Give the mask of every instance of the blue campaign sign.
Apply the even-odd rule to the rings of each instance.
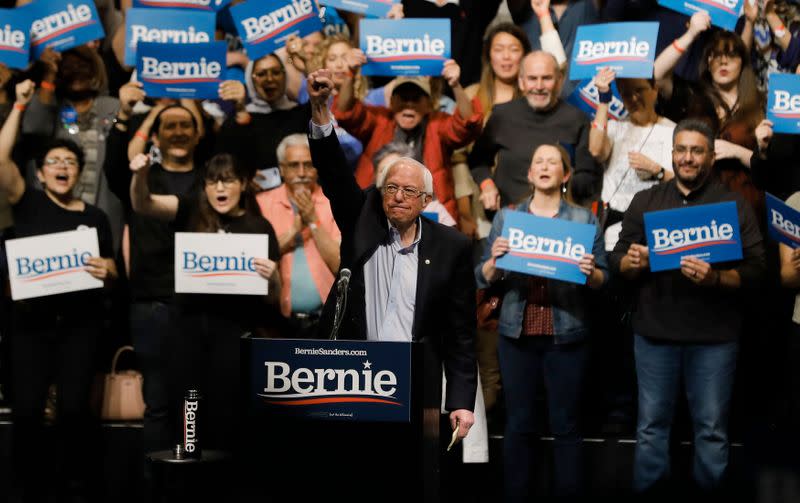
[[[215,11],[219,11],[229,4],[231,0],[133,0],[133,8],[160,8],[183,9],[192,9],[210,12]]]
[[[11,68],[25,69],[28,65],[30,48],[30,35],[31,18],[27,9],[0,9],[0,45],[0,62]]]
[[[711,19],[711,23],[716,26],[720,27],[729,31],[734,31],[744,0],[658,0],[658,4],[669,9],[691,16],[698,11],[704,11],[708,13]]]
[[[312,419],[367,422],[409,422],[411,395],[411,343],[394,342],[265,339],[252,339],[249,367],[251,371],[247,402],[257,411],[264,411],[271,415],[301,417]]]
[[[206,12],[190,10],[168,9],[131,8],[126,15],[126,33],[125,64],[132,66],[136,65],[136,50],[139,42],[145,42],[183,44],[208,43],[215,40],[215,14],[211,12]]]
[[[653,272],[680,268],[681,257],[695,257],[709,263],[721,262],[742,259],[742,251],[737,208],[735,202],[725,202],[644,213],[644,221],[649,251],[650,268]]]
[[[255,60],[273,52],[284,46],[287,38],[293,35],[301,37],[322,29],[322,23],[319,18],[319,12],[314,0],[250,0],[230,8],[230,12],[235,22],[236,29],[243,42],[249,58]]]
[[[599,102],[599,93],[592,79],[582,80],[568,98],[567,101],[578,108],[585,113],[592,119],[594,119]],[[624,120],[629,115],[625,109],[615,81],[611,82],[611,90],[613,95],[611,103],[609,103],[608,115],[610,119],[617,120]]]
[[[360,47],[367,57],[367,62],[362,68],[363,75],[377,75],[390,76],[409,75],[436,76],[441,75],[444,63],[451,56],[450,19],[413,19],[389,20],[361,19],[359,28]]]
[[[144,92],[150,97],[161,97],[203,99],[214,99],[218,97],[219,84],[225,79],[226,63],[226,45],[224,41],[199,44],[166,44],[146,42],[140,42],[137,49],[137,78],[143,85]]]
[[[768,231],[769,236],[776,241],[783,243],[793,248],[800,248],[800,212],[787,205],[781,200],[771,194],[767,193],[766,200]]]
[[[31,32],[30,43],[32,56],[35,60],[48,46],[58,51],[63,51],[104,37],[105,33],[102,24],[92,0],[37,0],[25,7],[31,18]]]
[[[353,12],[364,15],[368,17],[382,18],[386,17],[390,10],[393,4],[400,4],[400,0],[320,0],[321,4],[345,11]]]
[[[767,119],[773,122],[773,130],[778,133],[800,134],[800,75],[773,73],[769,75],[768,90]]]
[[[653,65],[656,54],[656,42],[659,23],[650,22],[640,23],[614,23],[578,26],[576,38],[570,63],[569,80],[580,80],[594,77],[600,68],[609,67],[615,71],[617,78],[651,78],[653,74]]]
[[[579,270],[578,262],[585,253],[591,253],[597,229],[595,225],[572,222],[568,220],[538,217],[529,213],[509,210],[504,210],[503,236],[509,239],[510,251],[496,261],[497,268],[585,285],[587,276]]]

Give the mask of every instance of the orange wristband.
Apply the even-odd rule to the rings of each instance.
[[[14,103],[13,108],[21,112],[24,112],[27,106],[26,104],[18,103]]]
[[[487,178],[487,179],[480,183],[480,188],[482,191],[489,187],[490,185],[494,187],[495,185],[493,181],[489,178]]]
[[[57,89],[56,88],[55,84],[45,81],[40,82],[40,87],[45,90],[51,91],[55,91]]]
[[[134,136],[141,139],[145,141],[148,141],[148,137],[146,134],[139,130],[137,130],[134,134]]]
[[[677,39],[676,39],[672,42],[672,46],[680,53],[683,54],[686,50],[685,48],[679,47],[681,46],[677,43]]]
[[[607,128],[607,122],[602,128],[596,121],[592,121],[591,126],[594,129],[599,129],[606,130]]]

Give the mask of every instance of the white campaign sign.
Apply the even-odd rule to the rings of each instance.
[[[99,246],[96,228],[88,228],[80,230],[55,233],[9,240],[6,244],[12,299],[17,300],[98,288],[103,288],[103,282],[91,276],[86,270],[87,259],[99,256]]]
[[[268,258],[268,236],[263,234],[186,233],[175,233],[175,293],[239,294],[250,295],[268,295],[268,282],[255,271],[254,258]]]

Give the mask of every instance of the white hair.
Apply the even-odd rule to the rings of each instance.
[[[308,135],[297,133],[284,137],[279,144],[276,150],[276,154],[279,164],[283,164],[285,161],[287,147],[304,147],[310,150],[310,147],[307,136]]]
[[[376,174],[376,187],[380,189],[383,187],[386,177],[393,167],[403,164],[415,167],[419,169],[423,177],[424,183],[424,192],[432,198],[434,194],[433,189],[433,178],[431,172],[425,165],[410,157],[401,157],[396,159],[385,166]]]

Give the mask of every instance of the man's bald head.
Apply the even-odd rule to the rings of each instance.
[[[528,53],[522,60],[519,77],[519,87],[533,109],[539,111],[546,110],[553,107],[557,102],[563,82],[563,75],[556,59],[552,54],[541,50]]]

